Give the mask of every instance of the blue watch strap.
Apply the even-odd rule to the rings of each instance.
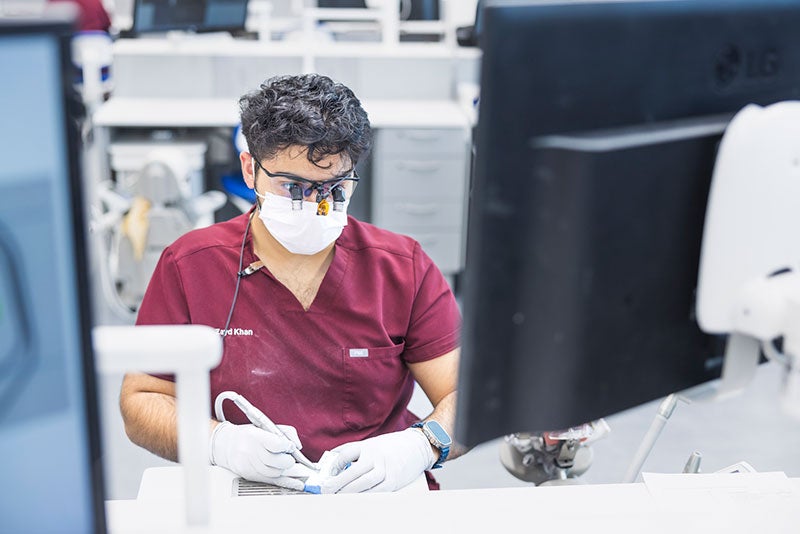
[[[447,457],[449,453],[450,448],[451,447],[447,446],[440,449],[440,455],[436,463],[432,467],[432,469],[441,468]]]
[[[418,422],[411,425],[412,428],[420,428],[425,436],[431,444],[439,450],[439,457],[431,468],[433,469],[441,468],[447,457],[449,453],[450,447],[449,445],[441,445],[436,443],[426,430],[424,422]]]

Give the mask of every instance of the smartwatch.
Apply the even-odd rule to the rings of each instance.
[[[413,423],[412,428],[419,428],[431,444],[440,451],[439,457],[432,467],[432,469],[440,468],[445,461],[449,453],[450,448],[452,444],[452,440],[448,434],[440,424],[434,420],[422,422]]]

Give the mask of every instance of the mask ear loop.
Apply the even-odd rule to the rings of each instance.
[[[253,181],[253,189],[255,197],[255,204],[259,211],[261,210],[261,203],[259,203],[259,194],[257,191],[255,183],[256,173],[256,162],[255,157],[251,157],[251,162]],[[242,267],[241,262],[241,256],[240,259],[240,264],[238,272],[240,272]],[[245,233],[245,237],[246,239],[247,229]],[[248,221],[248,229],[249,227],[249,219]]]

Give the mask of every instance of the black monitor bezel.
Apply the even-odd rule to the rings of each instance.
[[[139,12],[138,7],[143,0],[134,0],[133,13],[133,22],[130,29],[124,33],[128,37],[135,37],[141,35],[164,33],[172,31],[184,31],[190,33],[202,33],[227,32],[234,34],[245,31],[245,27],[247,18],[247,7],[249,0],[241,0],[245,6],[245,14],[241,24],[212,26],[200,25],[174,24],[169,26],[156,28],[141,28],[141,21],[137,13]],[[206,4],[209,0],[203,0]]]

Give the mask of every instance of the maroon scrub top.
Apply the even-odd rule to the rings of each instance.
[[[92,31],[97,30],[107,32],[109,31],[111,24],[110,18],[103,5],[102,0],[49,0],[50,3],[65,2],[70,2],[77,5],[79,9],[78,29],[81,31]]]
[[[212,402],[221,391],[231,390],[240,393],[277,423],[296,426],[305,454],[315,462],[324,451],[344,443],[403,429],[426,414],[412,414],[406,409],[414,387],[407,363],[428,361],[459,347],[460,314],[449,286],[437,267],[414,240],[350,218],[335,247],[335,255],[310,308],[306,312],[293,294],[265,268],[242,279],[219,366],[211,372]],[[164,250],[139,309],[137,324],[202,324],[223,330],[233,298],[242,240],[248,220],[248,214],[188,233]],[[249,422],[232,403],[225,402],[225,418],[241,425]],[[256,261],[249,231],[244,251],[243,266]]]

